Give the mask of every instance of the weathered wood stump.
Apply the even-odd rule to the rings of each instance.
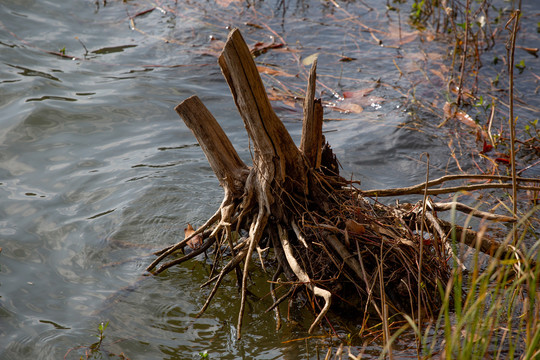
[[[423,313],[432,314],[439,306],[438,282],[446,283],[449,273],[444,246],[436,238],[420,241],[422,235],[416,221],[420,209],[412,207],[390,208],[363,198],[350,182],[340,176],[337,161],[322,134],[323,113],[320,100],[315,100],[316,62],[312,65],[304,105],[303,129],[300,147],[296,146],[284,125],[273,111],[253,59],[239,31],[233,29],[219,58],[219,64],[231,90],[252,145],[252,167],[242,161],[217,121],[196,96],[189,97],[175,108],[199,142],[225,193],[222,204],[215,214],[192,235],[175,245],[162,250],[147,270],[154,274],[194,257],[210,248],[228,246],[231,252],[215,251],[216,256],[227,257],[226,264],[203,285],[216,283],[200,313],[206,309],[225,275],[235,269],[241,290],[238,332],[240,338],[251,261],[256,249],[261,254],[260,243],[263,239],[277,263],[274,280],[283,273],[289,281],[296,281],[295,286],[304,286],[322,302],[313,301],[316,317],[308,331],[313,331],[330,308],[333,299],[340,298],[363,313],[368,308],[378,313],[381,319],[388,316],[388,311],[416,313],[420,307]],[[166,257],[175,255],[193,237],[201,234],[204,240],[202,246],[189,254],[169,261],[156,268]],[[274,299],[274,309],[290,292],[280,299]]]

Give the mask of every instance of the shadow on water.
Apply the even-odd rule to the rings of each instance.
[[[388,12],[382,1],[253,1],[222,0],[184,2],[170,1],[4,1],[0,6],[0,227],[0,355],[1,359],[79,359],[95,341],[99,322],[109,322],[101,356],[117,359],[121,353],[130,359],[196,359],[206,350],[212,359],[283,359],[316,358],[316,346],[321,352],[336,339],[321,331],[309,340],[306,331],[314,316],[295,303],[281,306],[285,325],[276,333],[273,314],[264,312],[271,302],[265,277],[254,272],[243,340],[237,341],[235,331],[239,297],[234,278],[227,278],[204,316],[196,317],[210,290],[199,288],[210,272],[210,261],[201,256],[158,277],[139,278],[152,258],[151,252],[181,239],[186,222],[201,225],[220,204],[223,193],[199,146],[173,110],[175,104],[196,93],[217,117],[244,160],[250,161],[249,143],[216,60],[231,27],[240,27],[250,45],[283,44],[263,52],[256,59],[276,110],[296,141],[300,135],[301,104],[310,56],[318,56],[319,90],[326,107],[324,130],[346,173],[362,180],[364,188],[407,186],[424,181],[425,163],[420,154],[430,151],[433,174],[453,173],[459,167],[451,158],[449,141],[454,131],[472,139],[475,135],[460,127],[437,130],[439,118],[411,102],[413,84],[418,84],[418,95],[426,98],[444,90],[434,77],[422,84],[426,58],[442,65],[448,45],[423,38],[421,33],[407,25],[406,13],[413,2],[402,4],[403,13]],[[342,339],[360,329],[350,323],[332,334]],[[473,167],[465,145],[460,148],[463,169]],[[366,347],[366,358],[377,357],[381,346],[376,342]],[[413,340],[396,346],[414,355]],[[538,69],[538,60],[527,58],[532,70]],[[529,97],[531,88],[521,91]]]

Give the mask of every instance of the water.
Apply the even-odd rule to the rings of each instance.
[[[199,352],[208,351],[212,358],[296,359],[313,357],[315,342],[289,340],[305,338],[313,314],[293,307],[290,321],[277,333],[272,315],[263,312],[271,304],[265,274],[255,272],[251,289],[257,297],[248,302],[242,341],[237,341],[235,330],[239,298],[233,278],[227,278],[204,316],[195,318],[210,289],[199,290],[210,270],[202,257],[155,277],[139,278],[153,258],[151,252],[181,239],[186,222],[201,225],[221,203],[223,193],[194,137],[173,110],[175,104],[196,93],[221,123],[243,160],[250,161],[249,142],[215,58],[231,27],[240,26],[248,43],[285,41],[288,47],[271,50],[257,58],[258,63],[296,76],[262,75],[269,89],[273,88],[280,99],[272,103],[296,141],[300,135],[301,103],[283,94],[302,95],[308,68],[301,60],[318,52],[320,89],[326,103],[347,104],[331,94],[373,88],[374,101],[362,99],[363,113],[343,113],[327,109],[324,130],[346,173],[362,180],[364,188],[408,186],[423,181],[426,166],[419,154],[429,150],[435,174],[459,171],[449,154],[448,133],[435,128],[439,119],[430,113],[410,109],[410,84],[421,78],[419,50],[445,54],[445,43],[423,44],[401,13],[405,44],[398,50],[396,13],[387,14],[381,1],[369,1],[372,11],[361,2],[346,2],[338,9],[331,2],[301,1],[254,2],[250,7],[239,1],[180,2],[170,1],[3,1],[0,7],[0,248],[0,359],[79,359],[96,339],[98,324],[109,321],[102,356],[124,354],[131,359],[173,359],[200,358]],[[522,94],[535,107],[533,89],[525,87]],[[427,97],[442,84],[419,86]],[[365,26],[376,28],[392,27],[388,33],[364,32]],[[371,35],[379,37],[392,47],[379,47]],[[395,70],[394,57],[407,76],[402,78]],[[538,70],[538,60],[527,58],[527,65]],[[349,62],[339,61],[344,55],[357,58]],[[465,170],[473,165],[464,159]],[[538,5],[526,4],[539,12]]]

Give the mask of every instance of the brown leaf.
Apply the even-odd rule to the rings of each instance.
[[[366,89],[362,89],[353,91],[344,91],[343,93],[343,97],[346,99],[356,99],[364,97],[370,93],[375,89],[373,88],[364,88]]]
[[[404,45],[413,41],[418,37],[419,31],[408,32],[401,29],[401,30],[395,25],[391,25],[388,30],[390,31],[384,33],[384,39],[383,43],[387,46],[399,46]]]
[[[455,115],[455,116],[459,121],[468,126],[475,129],[479,126],[478,125],[469,114],[465,113],[464,111],[458,110]]]
[[[225,42],[221,40],[212,39],[208,47],[207,47],[202,50],[193,50],[197,53],[210,56],[219,57],[225,45]]]
[[[265,29],[262,26],[254,23],[248,22],[245,23],[246,26],[250,26],[258,29]]]
[[[216,0],[216,3],[220,6],[224,7],[228,7],[231,3],[237,2],[239,3],[243,1],[244,0]]]
[[[360,224],[353,220],[350,219],[346,221],[346,227],[347,231],[353,233],[357,234],[361,234],[365,233],[365,229],[364,225]]]
[[[445,118],[447,119],[451,118],[455,118],[463,124],[472,128],[478,131],[481,138],[484,139],[488,138],[488,136],[484,129],[477,123],[472,118],[472,117],[463,111],[455,109],[452,109],[452,105],[450,103],[446,102],[443,108]]]
[[[337,61],[344,62],[350,62],[358,59],[354,58],[345,56],[343,57],[342,57]]]
[[[435,75],[443,82],[445,82],[445,78],[441,71],[436,70],[434,69],[430,69],[430,73],[431,72]]]
[[[330,106],[330,108],[336,111],[344,113],[360,113],[363,111],[363,107],[357,104],[349,103],[343,103],[345,104],[341,104],[338,106]]]
[[[472,93],[469,89],[462,87],[462,91],[461,93],[464,98],[463,99],[463,100],[471,102],[472,101],[476,101],[478,100]],[[459,87],[453,83],[451,82],[449,85],[450,90],[455,94],[459,94]]]
[[[263,73],[274,76],[294,77],[294,75],[287,73],[283,71],[264,66],[259,66],[261,65],[257,66],[257,71],[258,69],[259,73]]]
[[[198,249],[203,244],[203,240],[202,236],[199,234],[197,235],[187,242],[187,245],[192,249]],[[195,231],[192,226],[192,225],[188,223],[186,228],[184,229],[185,239],[192,235]]]
[[[281,48],[285,45],[282,43],[269,43],[257,42],[250,50],[251,54],[255,57],[256,57],[267,52],[270,49],[274,49]]]
[[[329,108],[334,109],[332,110],[348,113],[361,113],[364,109],[364,107],[371,106],[377,106],[374,104],[378,104],[385,101],[385,99],[380,97],[374,96],[367,96],[376,88],[366,88],[352,91],[345,91],[342,93],[343,97],[342,101]]]

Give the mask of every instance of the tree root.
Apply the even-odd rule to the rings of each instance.
[[[229,262],[227,265],[225,265],[217,276],[209,280],[200,287],[203,287],[216,280],[216,282],[212,290],[205,303],[199,312],[197,317],[203,314],[209,305],[213,297],[217,291],[222,280],[224,276],[237,266],[246,256],[249,252],[247,246],[244,246]]]
[[[283,249],[287,260],[290,267],[295,274],[299,281],[307,285],[314,294],[315,295],[321,297],[325,300],[325,305],[310,327],[307,333],[312,333],[315,327],[327,313],[331,304],[331,294],[329,291],[314,285],[305,271],[301,268],[292,252],[287,233],[279,225],[278,229]]]

